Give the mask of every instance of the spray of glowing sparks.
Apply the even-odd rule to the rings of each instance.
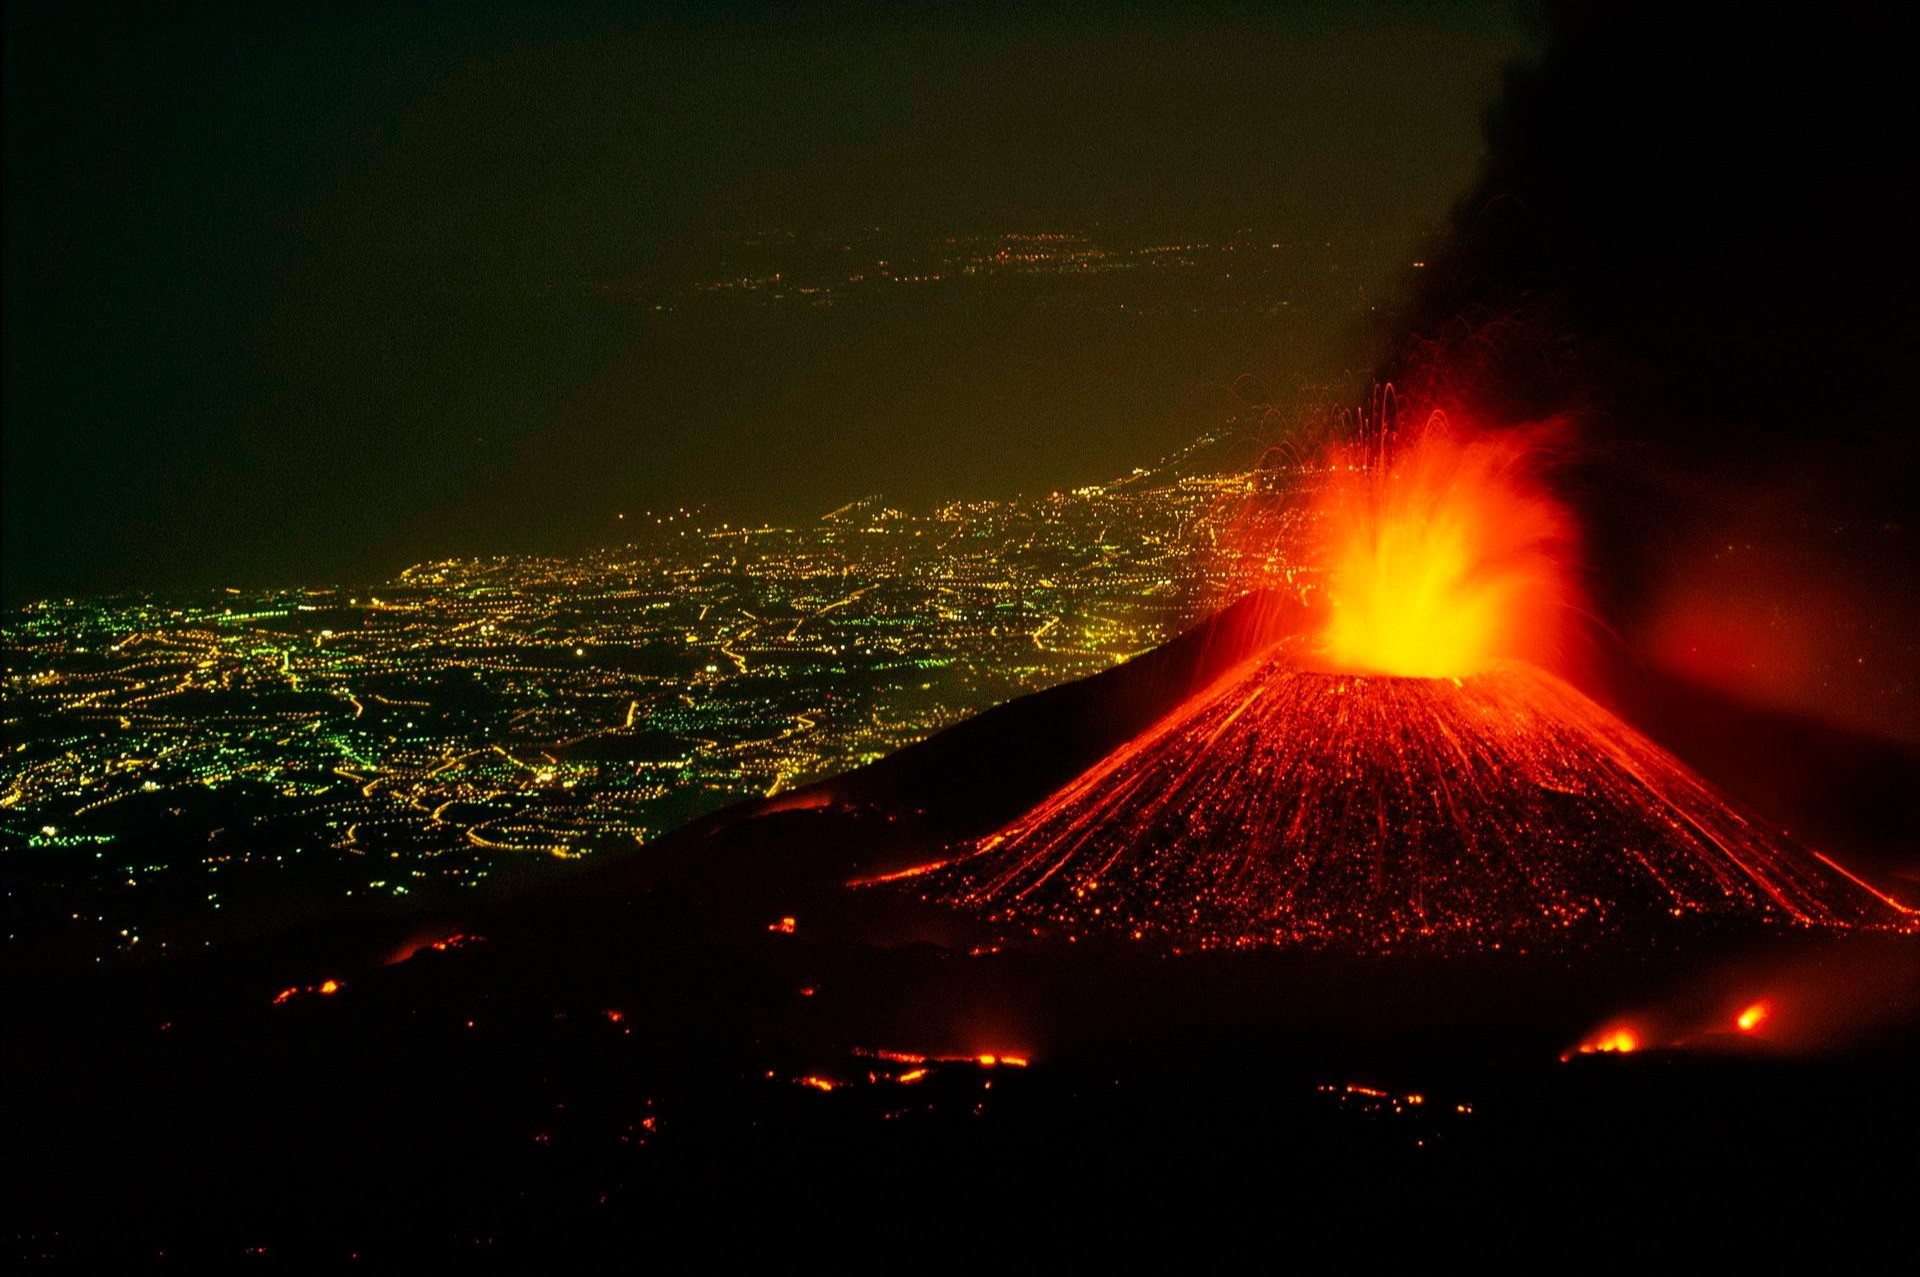
[[[1573,519],[1542,480],[1541,465],[1553,453],[1554,430],[1540,427],[1481,433],[1457,426],[1444,412],[1433,411],[1410,439],[1392,449],[1351,444],[1333,449],[1329,477],[1314,499],[1315,522],[1325,541],[1329,613],[1323,635],[1323,657],[1337,669],[1412,677],[1457,678],[1482,672],[1504,657],[1547,661],[1559,650],[1562,625],[1575,594],[1572,578]]]
[[[1185,706],[959,860],[920,875],[931,893],[997,918],[1082,933],[1115,933],[1210,948],[1275,943],[1383,950],[1433,938],[1476,946],[1663,923],[1677,916],[1751,915],[1778,922],[1839,926],[1899,920],[1900,908],[1831,864],[1747,819],[1677,760],[1557,677],[1517,662],[1459,681],[1301,672],[1280,656],[1263,659]]]
[[[1328,601],[1320,629],[1277,644],[1204,690],[1022,817],[950,861],[893,877],[928,897],[1032,929],[1157,939],[1181,948],[1290,944],[1378,951],[1433,941],[1492,947],[1669,923],[1673,918],[1732,916],[1803,925],[1912,925],[1913,913],[1827,860],[1754,823],[1679,761],[1548,670],[1573,599],[1573,520],[1541,481],[1542,432],[1472,433],[1435,412],[1401,447],[1335,450],[1313,505]]]

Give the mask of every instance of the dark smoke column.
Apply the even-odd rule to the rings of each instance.
[[[1572,411],[1579,418],[1587,452],[1574,484],[1590,534],[1591,587],[1631,658],[1748,702],[1911,741],[1920,734],[1920,651],[1902,639],[1920,619],[1910,582],[1920,578],[1911,366],[1920,283],[1910,225],[1913,41],[1900,12],[1870,5],[1687,5],[1547,3],[1547,51],[1537,63],[1515,68],[1488,119],[1486,169],[1418,273],[1385,376],[1402,382],[1434,366],[1435,349],[1486,417],[1512,422]]]

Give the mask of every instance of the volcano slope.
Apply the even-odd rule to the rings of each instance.
[[[1496,1200],[1522,1218],[1585,1217],[1581,1238],[1656,1199],[1792,1200],[1870,1217],[1917,1137],[1911,1108],[1896,1102],[1920,1058],[1920,948],[1911,936],[1858,927],[1739,926],[1657,950],[1602,943],[1570,953],[1287,945],[1184,954],[1091,927],[1068,943],[903,890],[847,890],[847,880],[927,864],[1019,822],[1110,757],[1238,693],[1245,667],[1288,678],[1261,650],[1250,604],[1127,666],[990,712],[862,771],[722,814],[543,892],[446,916],[343,923],[128,969],[53,979],[8,968],[0,1114],[12,1169],[0,1222],[22,1256],[219,1259],[621,1259],[664,1241],[791,1250],[831,1228],[899,1236],[901,1255],[985,1202],[1034,1202],[1048,1220],[1131,1247],[1144,1219],[1186,1233],[1191,1220],[1242,1220],[1260,1236],[1343,1237],[1340,1212],[1475,1212]],[[1831,883],[1796,853],[1766,881],[1832,908]],[[1633,1054],[1563,1054],[1625,1015],[1645,1046]],[[1561,895],[1578,900],[1610,889],[1611,879],[1570,876]],[[1772,1009],[1757,1033],[1733,1032],[1734,1016],[1763,1001]],[[1340,681],[1299,675],[1297,695],[1331,699]],[[1732,910],[1731,923],[1793,917],[1765,904]],[[1002,1230],[974,1230],[1003,1259]],[[1572,803],[1577,796],[1543,788],[1538,803]],[[1728,1215],[1697,1212],[1718,1235]]]
[[[1676,922],[1739,920],[1826,927],[1903,926],[1913,915],[1833,862],[1762,826],[1666,751],[1557,677],[1515,660],[1461,680],[1302,671],[1283,652],[1258,658],[1188,701],[955,861],[893,877],[926,897],[1007,922],[1081,935],[1102,933],[1203,948],[1282,943],[1371,953],[1425,943],[1489,947],[1585,941],[1607,932],[1653,933]]]

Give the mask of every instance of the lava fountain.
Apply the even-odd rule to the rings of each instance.
[[[896,884],[1001,923],[1075,936],[1104,934],[1202,948],[1281,944],[1375,952],[1422,944],[1482,947],[1563,943],[1713,920],[1831,927],[1912,925],[1913,913],[1829,860],[1760,825],[1667,752],[1544,667],[1558,658],[1576,602],[1573,519],[1542,478],[1550,431],[1475,432],[1437,413],[1403,447],[1344,448],[1331,453],[1309,519],[1323,590],[1315,628],[1278,639],[1003,829]]]
[[[1316,492],[1310,519],[1322,541],[1319,555],[1327,575],[1328,612],[1321,638],[1321,655],[1330,668],[1408,677],[1457,678],[1484,672],[1500,659],[1517,658],[1550,665],[1560,654],[1566,622],[1576,598],[1574,519],[1545,483],[1544,468],[1554,454],[1561,431],[1551,424],[1484,433],[1460,428],[1444,412],[1434,411],[1404,447],[1348,445],[1331,450],[1328,479]]]

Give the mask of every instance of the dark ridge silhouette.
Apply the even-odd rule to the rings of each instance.
[[[1174,640],[1101,673],[1002,704],[862,768],[767,799],[748,800],[698,819],[661,840],[551,888],[551,907],[558,909],[668,881],[700,881],[723,892],[738,890],[750,875],[763,875],[790,884],[798,879],[836,886],[854,876],[898,869],[930,858],[955,841],[979,836],[1021,813],[1213,682],[1297,629],[1303,610],[1298,601],[1277,593],[1257,591],[1210,616]],[[797,843],[818,849],[809,855],[794,854]]]
[[[925,810],[938,825],[957,834],[982,831],[1020,812],[1265,647],[1285,638],[1305,608],[1284,596],[1263,591],[1247,595],[1170,642],[1100,674],[1003,704],[864,768],[798,792],[795,799],[823,798],[844,803],[879,801]]]

